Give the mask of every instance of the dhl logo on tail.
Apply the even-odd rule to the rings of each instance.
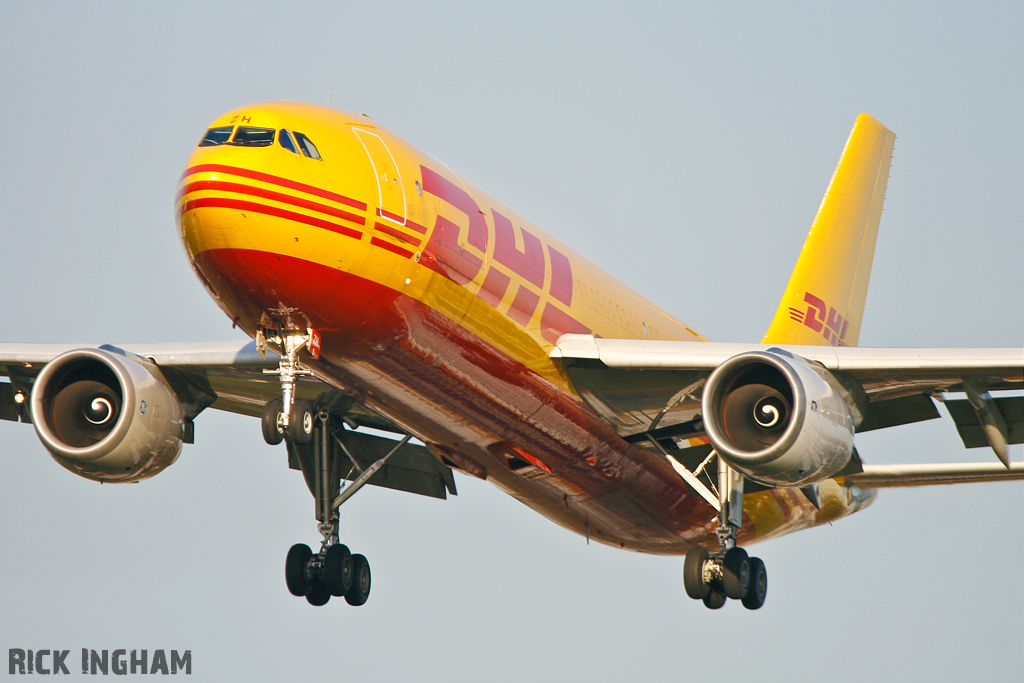
[[[895,138],[894,134],[869,115],[861,114],[857,119],[818,211],[774,318],[762,342],[809,345],[857,346],[875,245]]]

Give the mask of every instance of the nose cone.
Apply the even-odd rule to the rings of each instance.
[[[180,235],[194,270],[223,310],[246,329],[272,324],[266,319],[297,329],[311,324],[314,311],[322,310],[329,283],[344,274],[353,272],[366,256],[368,239],[364,240],[367,222],[365,155],[348,129],[345,113],[292,103],[274,103],[238,109],[215,121],[189,160],[179,186],[177,212]],[[346,298],[343,293],[333,292],[339,304]]]
[[[266,180],[241,164],[253,161],[214,158],[227,163],[191,163],[185,173],[179,193],[178,219],[181,237],[192,266],[219,304],[234,317],[259,318],[266,309],[280,307],[283,292],[279,291],[279,281],[292,277],[301,264],[321,248],[324,236],[314,231],[304,229],[304,224],[290,220],[281,200],[276,200]],[[202,156],[229,156],[218,153]]]

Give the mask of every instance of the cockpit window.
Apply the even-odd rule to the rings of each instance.
[[[317,149],[310,139],[303,134],[298,132],[294,132],[294,136],[300,147],[304,155],[313,159],[322,160]]]
[[[298,155],[300,153],[295,144],[288,130],[282,129],[278,135],[278,140],[280,145],[287,150]]]
[[[231,142],[232,145],[241,146],[269,146],[273,144],[276,131],[271,128],[264,128],[245,126],[239,126]]]
[[[232,126],[223,126],[208,129],[199,144],[200,147],[220,145],[225,143],[229,140],[234,127]]]
[[[281,147],[293,153],[302,155],[318,160],[322,160],[317,148],[310,139],[303,134],[282,129],[278,133],[276,129],[248,126],[222,126],[208,129],[199,144],[200,147],[228,144],[238,146],[261,147],[274,145],[275,136]]]

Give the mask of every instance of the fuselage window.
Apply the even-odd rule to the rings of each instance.
[[[208,129],[199,144],[200,147],[220,145],[225,143],[229,140],[234,126],[224,126],[222,127],[216,127]]]
[[[279,144],[284,148],[292,153],[299,154],[299,152],[288,130],[282,129],[278,135]]]
[[[294,136],[300,147],[304,155],[314,159],[321,160],[321,156],[319,154],[317,149],[310,139],[303,134],[298,132],[294,132]]]
[[[243,146],[269,146],[273,144],[276,131],[271,128],[264,128],[244,126],[240,126],[234,136],[231,143],[232,145]]]

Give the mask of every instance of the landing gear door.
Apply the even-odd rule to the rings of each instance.
[[[379,210],[381,218],[400,225],[406,225],[406,201],[402,178],[396,162],[383,139],[371,131],[353,127],[352,129],[364,148],[373,167],[377,183],[379,198]]]

